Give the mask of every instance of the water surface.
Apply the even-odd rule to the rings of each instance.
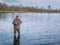
[[[19,42],[21,43],[17,45],[60,45],[60,14],[58,13],[49,13],[51,14],[47,13],[6,13],[4,14],[0,14],[0,45],[14,45],[15,42],[19,43]],[[19,17],[22,21],[20,32],[20,39],[17,38],[16,41],[14,38],[13,33],[14,35],[13,30],[14,32],[12,22],[16,15],[20,16]],[[15,41],[14,42],[14,40],[15,40]]]

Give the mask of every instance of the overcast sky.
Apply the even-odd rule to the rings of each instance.
[[[0,0],[0,2],[4,3],[5,2],[9,5],[17,5],[22,4],[24,6],[32,6],[36,7],[37,6],[38,7],[42,7],[47,8],[48,4],[49,5],[53,8],[55,9],[59,9],[60,7],[60,0]]]

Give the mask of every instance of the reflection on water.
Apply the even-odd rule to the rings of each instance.
[[[20,45],[20,36],[16,37],[15,35],[14,37],[14,45]]]
[[[5,20],[7,18],[5,12],[3,15],[1,12],[0,17],[0,21],[1,19]]]
[[[49,13],[13,13],[15,14],[10,13],[6,13],[4,14],[0,14],[0,45],[60,45],[60,15],[58,12],[57,14],[55,13],[51,14],[53,13],[47,14]],[[20,33],[20,38],[15,36],[14,35],[14,31],[13,27],[12,22],[16,15],[18,15],[22,21]]]

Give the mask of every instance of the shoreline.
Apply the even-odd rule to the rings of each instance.
[[[60,13],[60,11],[0,11],[0,13]]]

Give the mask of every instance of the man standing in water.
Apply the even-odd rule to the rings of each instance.
[[[17,17],[13,20],[14,32],[14,36],[16,36],[16,32],[18,32],[18,36],[20,36],[20,24],[22,23],[20,19],[19,20],[19,16],[15,16]]]

